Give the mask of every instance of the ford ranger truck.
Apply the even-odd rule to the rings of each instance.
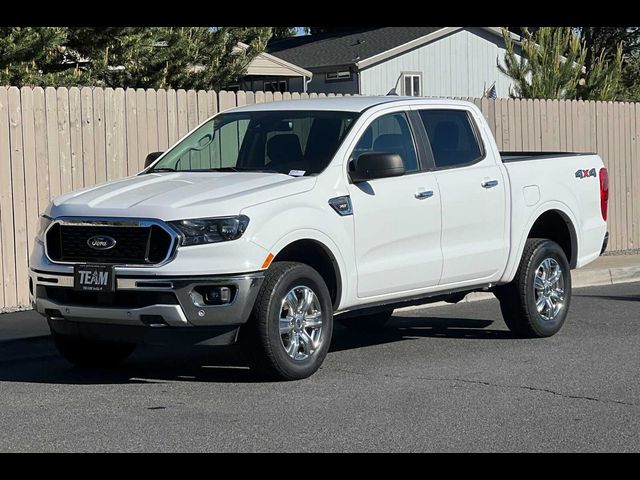
[[[300,379],[312,375],[323,363],[331,342],[334,319],[355,330],[382,328],[396,308],[442,300],[456,302],[472,291],[492,291],[497,298],[506,324],[515,337],[548,337],[561,330],[571,302],[571,271],[595,260],[607,246],[608,173],[597,154],[500,152],[484,117],[475,105],[461,101],[390,96],[299,100],[258,104],[227,110],[203,122],[164,153],[151,153],[141,173],[58,196],[44,212],[30,259],[30,290],[33,307],[47,318],[55,344],[64,357],[80,367],[103,367],[121,364],[139,343],[213,345],[239,344],[252,368],[273,379]]]

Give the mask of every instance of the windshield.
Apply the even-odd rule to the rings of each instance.
[[[222,114],[205,123],[171,149],[148,173],[168,171],[267,171],[300,176],[317,174],[326,168],[359,113],[353,112],[321,111],[258,111]]]

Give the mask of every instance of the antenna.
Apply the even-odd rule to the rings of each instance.
[[[398,77],[393,88],[385,95],[390,96],[398,96],[398,94],[396,90],[399,82],[402,77],[402,72]]]

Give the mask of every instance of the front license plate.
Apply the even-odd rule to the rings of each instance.
[[[74,265],[74,289],[82,291],[113,292],[115,289],[115,282],[114,267],[109,265]]]

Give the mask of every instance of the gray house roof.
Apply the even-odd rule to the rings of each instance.
[[[415,39],[433,33],[443,27],[384,27],[375,29],[361,30],[352,33],[342,34],[326,34],[299,36],[270,42],[267,48],[269,53],[289,62],[307,68],[314,68],[343,65],[353,65],[362,60],[386,51]]]
[[[320,69],[324,67],[353,66],[361,69],[427,43],[464,28],[465,27],[382,27],[365,29],[343,33],[332,33],[294,37],[272,41],[268,44],[267,49],[269,53],[286,61],[308,69]],[[501,38],[501,29],[497,27],[480,27],[489,32]],[[517,43],[520,39],[516,34],[510,34]]]

